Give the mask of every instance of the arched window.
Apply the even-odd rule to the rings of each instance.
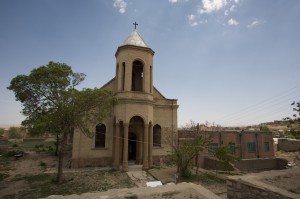
[[[99,123],[96,127],[95,140],[95,147],[98,148],[103,148],[105,147],[106,127],[105,125],[100,123],[100,125]]]
[[[156,147],[161,147],[161,126],[157,124],[153,127],[153,146]]]
[[[153,83],[152,74],[152,66],[150,66],[150,89],[149,90],[151,94],[152,92],[152,87]]]
[[[132,67],[132,89],[130,90],[135,91],[143,91],[143,64],[139,61],[134,61]]]
[[[122,90],[125,90],[125,62],[123,62],[122,65]]]

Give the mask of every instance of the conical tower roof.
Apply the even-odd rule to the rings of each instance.
[[[134,30],[123,43],[123,47],[125,45],[132,45],[141,47],[145,47],[149,48],[145,42],[136,30]]]

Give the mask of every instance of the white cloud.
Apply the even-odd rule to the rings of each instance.
[[[170,2],[168,3],[176,4],[174,3],[185,2],[183,3],[190,1],[188,0],[167,0]]]
[[[224,15],[227,16],[229,15],[229,12],[234,12],[236,9],[236,4],[235,6],[234,4],[230,6],[229,11],[228,9],[224,11]]]
[[[231,12],[235,11],[236,6],[234,5],[232,5],[229,10],[231,11],[229,12]]]
[[[248,28],[252,28],[262,23],[260,22],[262,21],[256,20],[255,20],[250,23],[252,24],[247,25]]]
[[[197,19],[196,21],[196,16],[192,14],[187,16],[188,18],[189,24],[192,26],[197,26],[198,24]]]
[[[225,17],[224,16],[222,20],[226,20],[222,22],[224,23],[232,26],[236,26],[240,23],[236,20],[231,18],[230,15],[231,13],[236,11],[240,0],[201,0],[198,6],[198,8],[197,13],[194,13],[190,15],[188,15],[188,21],[191,26],[196,26],[200,24],[207,23],[209,22],[206,19],[202,20],[204,18],[201,16],[209,15],[213,13],[223,13]],[[169,2],[176,2],[187,1],[189,0],[169,0]],[[214,15],[214,17],[219,17],[219,15]]]
[[[125,0],[113,0],[114,3],[113,4],[114,7],[118,8],[120,13],[125,13],[126,11],[127,4]]]
[[[229,24],[227,25],[233,26],[237,26],[239,24],[238,21],[234,20],[236,19],[230,18],[232,19],[229,19],[227,23]]]
[[[217,11],[225,7],[227,3],[227,0],[202,0],[202,4],[203,4],[202,8],[197,11],[201,14],[205,14],[204,13],[208,14],[212,12]]]

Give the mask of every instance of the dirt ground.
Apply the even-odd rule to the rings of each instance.
[[[201,185],[204,187],[217,195],[221,198],[227,198],[227,188],[225,180],[220,180],[216,181],[214,172],[204,170],[200,169],[198,178],[193,177],[195,178],[188,179],[186,180],[197,184]],[[177,181],[178,182],[187,181],[185,180],[175,180],[176,169],[175,165],[170,167],[167,166],[162,168],[157,169],[153,169],[149,170],[149,173],[164,184]],[[194,169],[192,172],[195,173]],[[225,178],[224,175],[223,178]]]
[[[299,168],[295,167],[296,168],[289,169],[289,171],[282,175],[277,176],[273,177],[269,177],[269,176],[262,180],[262,182],[291,192],[293,193],[300,194],[300,182],[299,184],[300,179],[300,175]]]
[[[109,171],[104,171],[100,168],[86,168],[74,170],[66,168],[65,167],[64,174],[66,181],[63,185],[56,186],[49,183],[51,179],[55,179],[57,157],[42,153],[38,154],[34,152],[27,152],[24,156],[18,160],[12,160],[10,163],[10,168],[8,172],[9,177],[6,178],[0,181],[0,198],[8,199],[13,198],[33,198],[46,197],[47,195],[63,195],[76,193],[79,194],[86,192],[101,191],[112,189],[136,187],[133,180],[132,182],[125,172]],[[174,167],[163,167],[165,168],[149,170],[148,174],[154,176],[157,180],[161,180],[164,184],[170,182],[174,182],[174,175],[176,171]],[[226,183],[217,184],[211,183],[202,183],[193,181],[193,183],[202,185],[223,198],[226,198],[226,187]],[[28,181],[28,176],[37,176],[37,178],[48,178],[35,182]],[[60,189],[64,189],[63,187],[69,191],[60,192]],[[49,184],[44,185],[45,180],[47,180]],[[41,192],[41,194],[33,193],[34,192]],[[46,167],[41,166],[42,162]],[[225,197],[221,195],[225,193]],[[39,189],[34,190],[34,187]]]
[[[75,193],[78,194],[95,191],[104,191],[115,188],[129,188],[136,186],[124,172],[113,171],[101,168],[90,168],[80,169],[75,171],[71,169],[65,168],[64,173],[65,182],[62,184],[58,184],[55,182],[56,176],[56,170],[57,157],[42,153],[38,154],[34,152],[27,152],[24,156],[18,160],[11,159],[8,170],[8,176],[0,181],[0,198],[6,199],[15,198],[28,198],[28,199],[45,197],[53,194],[56,195],[66,195]],[[1,172],[6,168],[0,168]],[[65,164],[67,167],[67,160]]]
[[[11,198],[34,198],[45,197],[52,194],[61,195],[76,193],[80,193],[96,191],[104,191],[112,189],[136,187],[134,183],[124,172],[120,172],[102,171],[102,169],[92,168],[86,168],[77,170],[65,169],[64,173],[67,182],[62,185],[57,186],[48,183],[44,188],[42,184],[44,181],[31,182],[29,176],[39,175],[44,178],[50,178],[55,179],[55,173],[56,169],[57,157],[42,153],[38,154],[34,152],[27,152],[24,157],[23,157],[18,160],[11,160],[8,171],[8,177],[4,178],[0,183],[0,198],[8,199]],[[226,183],[222,182],[217,183],[213,180],[208,179],[204,176],[202,180],[197,179],[192,180],[193,183],[200,184],[220,197],[227,198]],[[166,167],[168,166],[150,170],[149,173],[156,179],[166,183],[175,181],[175,175],[176,171],[175,167]],[[300,192],[299,183],[300,176],[290,176],[288,183],[286,182],[287,178],[277,179],[268,179],[265,183],[277,186],[289,190],[291,189],[291,185],[295,185],[294,192]],[[297,157],[298,153],[287,153],[279,152],[276,156],[285,158],[289,161],[295,161],[299,166],[300,162]],[[34,191],[34,187],[39,188],[39,192],[43,192],[42,195],[31,195]],[[0,168],[3,172],[4,168]],[[45,179],[49,181],[52,181],[49,179]],[[45,173],[49,173],[46,176]]]
[[[40,174],[44,172],[44,169],[40,166],[41,162],[43,162],[47,165],[54,166],[56,165],[56,157],[52,156],[50,156],[47,154],[38,154],[34,152],[27,152],[23,157],[17,160],[16,159],[11,161],[10,168],[8,172],[9,177],[5,178],[4,180],[0,182],[0,198],[2,198],[6,195],[13,195],[28,189],[30,188],[28,184],[25,180],[16,180],[16,178],[23,176]]]

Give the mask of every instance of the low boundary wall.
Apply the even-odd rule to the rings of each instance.
[[[262,181],[264,179],[271,178],[275,178],[286,177],[287,175],[294,176],[300,176],[300,169],[286,169],[288,170],[272,171],[267,171],[259,173],[253,174],[249,174],[241,176],[227,176],[227,198],[230,199],[256,198],[261,198],[284,199],[293,199],[300,198],[300,194],[293,193],[287,190],[267,184]]]

